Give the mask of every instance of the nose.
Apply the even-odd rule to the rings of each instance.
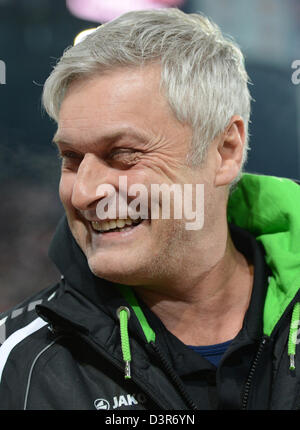
[[[107,183],[114,185],[112,182],[112,178],[109,179],[111,168],[102,161],[94,154],[86,154],[81,162],[76,174],[76,178],[73,184],[71,203],[77,209],[82,211],[93,208],[99,200],[99,195],[97,198],[97,188],[100,184]]]

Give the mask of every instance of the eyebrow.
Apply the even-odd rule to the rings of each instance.
[[[110,144],[115,143],[120,140],[126,138],[132,138],[139,141],[139,142],[144,143],[149,140],[149,136],[142,132],[138,130],[130,128],[125,128],[125,129],[109,133],[105,135],[99,136],[101,137],[95,139],[95,145],[102,143]],[[57,132],[52,139],[52,143],[56,145],[74,145],[71,140],[69,140],[62,135],[61,138],[58,132]]]

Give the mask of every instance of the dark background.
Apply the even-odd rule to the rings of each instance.
[[[60,275],[47,257],[47,250],[56,225],[63,212],[58,196],[59,164],[54,147],[50,143],[56,128],[55,124],[42,112],[41,103],[42,85],[65,48],[73,43],[74,38],[81,30],[99,25],[94,22],[88,22],[75,17],[67,10],[64,0],[0,0],[0,59],[6,63],[6,84],[0,85],[0,178],[1,188],[0,225],[0,312],[5,310],[21,301],[34,292],[44,288],[58,279]],[[286,31],[291,28],[295,29],[280,48],[285,55],[276,50],[276,41],[272,34],[276,29],[276,19],[266,34],[270,39],[266,48],[262,47],[266,40],[253,41],[260,27],[269,22],[271,12],[277,16],[280,11],[268,8],[269,0],[259,0],[260,9],[254,10],[258,17],[246,29],[242,22],[248,18],[235,8],[233,1],[212,0],[208,1],[192,0],[186,1],[182,9],[187,12],[202,11],[208,14],[227,32],[234,27],[235,37],[246,54],[247,69],[253,84],[250,89],[254,100],[251,127],[251,150],[246,170],[248,171],[300,179],[299,130],[299,96],[300,86],[293,85],[291,63],[300,56],[299,18],[300,14],[297,2],[290,0],[282,2],[291,12],[278,20],[280,29],[284,18]],[[272,61],[272,48],[277,55]],[[244,3],[246,12],[246,2],[239,0],[240,7]],[[274,5],[279,0],[272,0]]]

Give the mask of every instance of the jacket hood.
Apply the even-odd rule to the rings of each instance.
[[[270,277],[264,309],[264,317],[263,326],[264,334],[270,335],[282,315],[299,290],[300,280],[300,186],[292,180],[268,176],[245,173],[230,196],[228,204],[228,221],[248,231],[256,237],[257,241],[261,242],[266,252],[266,262],[273,273]],[[120,301],[119,297],[123,294],[133,308],[137,318],[141,324],[144,334],[148,341],[154,336],[146,321],[130,288],[109,282],[94,276],[90,270],[85,256],[72,236],[65,215],[59,224],[49,250],[50,257],[71,286],[78,290],[94,303],[109,303],[116,306]]]
[[[266,262],[273,273],[269,278],[269,284],[264,309],[264,319],[263,323],[264,333],[269,336],[289,304],[293,299],[300,288],[300,186],[292,180],[270,176],[251,174],[244,174],[230,197],[228,205],[228,221],[247,230],[255,236],[257,241],[261,242],[266,252]]]

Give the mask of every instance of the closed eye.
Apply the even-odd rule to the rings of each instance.
[[[133,149],[124,148],[120,148],[115,150],[110,153],[108,158],[112,158],[116,156],[128,155],[135,154],[137,151]]]
[[[73,151],[59,151],[58,155],[60,159],[82,159],[82,156],[79,154]]]
[[[141,151],[138,151],[134,149],[123,148],[119,149],[119,148],[110,153],[108,157],[107,156],[107,161],[111,164],[115,163],[119,165],[119,167],[124,168],[132,167],[134,165],[140,160]]]

